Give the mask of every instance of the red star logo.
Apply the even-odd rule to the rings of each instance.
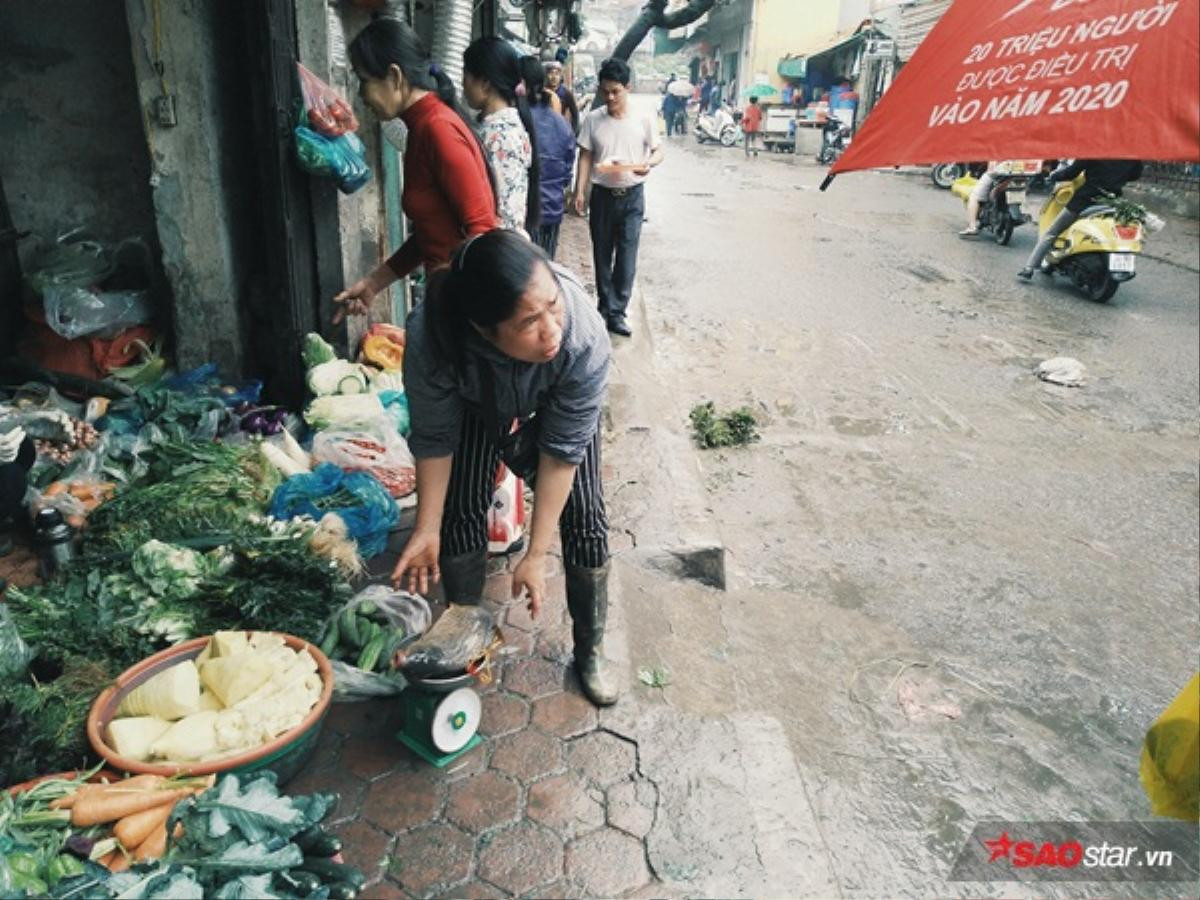
[[[1006,830],[998,839],[992,840],[986,840],[983,842],[991,854],[988,862],[993,862],[1002,857],[1008,858],[1013,844]]]

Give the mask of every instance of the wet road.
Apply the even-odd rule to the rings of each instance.
[[[762,442],[747,450],[698,453],[705,490],[737,579],[725,594],[633,567],[622,592],[632,667],[667,666],[673,677],[657,704],[694,723],[677,754],[713,754],[697,736],[715,723],[752,723],[780,736],[737,764],[746,772],[782,755],[810,833],[798,838],[823,876],[803,884],[759,859],[757,879],[722,875],[719,829],[695,828],[659,845],[660,860],[684,888],[701,894],[984,895],[1122,896],[1179,895],[1180,888],[949,883],[946,875],[975,824],[981,820],[1146,819],[1150,814],[1137,775],[1143,731],[1194,673],[1200,637],[1200,362],[1196,223],[1172,219],[1160,249],[1183,265],[1141,259],[1138,276],[1107,305],[1092,304],[1062,282],[1021,285],[1013,278],[1033,242],[1033,227],[1019,229],[1010,247],[959,240],[962,204],[923,180],[889,173],[844,175],[823,195],[816,165],[698,145],[690,137],[673,140],[649,187],[639,275],[651,328],[657,417],[681,431],[695,402],[752,406],[761,422]],[[615,456],[623,481],[643,486],[614,499],[614,522],[644,544],[638,521],[647,505],[670,505],[672,480],[619,448]],[[1044,384],[1031,374],[1039,360],[1072,356],[1088,367],[1088,384],[1079,390]],[[676,809],[681,817],[705,815],[705,801],[687,800]]]

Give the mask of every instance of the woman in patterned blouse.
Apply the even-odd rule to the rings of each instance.
[[[533,119],[525,96],[517,90],[522,83],[520,57],[516,50],[500,38],[488,37],[473,42],[464,53],[464,98],[472,108],[478,110],[480,138],[497,183],[498,210],[503,228],[533,233],[540,221],[539,164]]]

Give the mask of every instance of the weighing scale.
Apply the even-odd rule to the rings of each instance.
[[[480,722],[482,704],[479,695],[471,688],[477,677],[469,673],[438,679],[409,678],[409,683],[400,697],[404,723],[396,738],[421,758],[441,769],[482,742],[477,732]]]

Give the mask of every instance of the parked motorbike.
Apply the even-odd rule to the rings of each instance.
[[[1156,231],[1163,227],[1163,220],[1152,214],[1145,214],[1142,221],[1131,221],[1126,217],[1119,217],[1117,207],[1101,201],[1083,210],[1078,219],[1058,237],[1042,264],[1042,271],[1051,275],[1062,273],[1090,299],[1096,302],[1106,302],[1114,296],[1120,284],[1133,279],[1136,273],[1136,256],[1142,252],[1146,231]],[[1039,235],[1044,235],[1085,180],[1082,174],[1072,182],[1061,184],[1048,198],[1039,215]]]
[[[1005,247],[1010,242],[1014,229],[1031,221],[1031,217],[1022,211],[1029,179],[1041,171],[1041,160],[1015,160],[999,162],[992,168],[994,183],[987,198],[979,205],[978,226],[981,231],[990,231],[997,243]],[[971,174],[966,174],[955,180],[952,186],[952,193],[967,204],[980,179]]]
[[[714,114],[702,114],[698,117],[695,129],[695,134],[698,142],[703,144],[709,141],[718,142],[723,146],[728,147],[735,145],[740,139],[740,130],[733,116],[725,106],[721,106]]]
[[[835,115],[828,115],[822,127],[822,141],[816,157],[817,164],[830,164],[836,161],[849,146],[851,139],[851,128]]]
[[[931,171],[931,179],[936,187],[950,190],[956,181],[968,173],[968,166],[964,163],[943,163],[934,165]]]

